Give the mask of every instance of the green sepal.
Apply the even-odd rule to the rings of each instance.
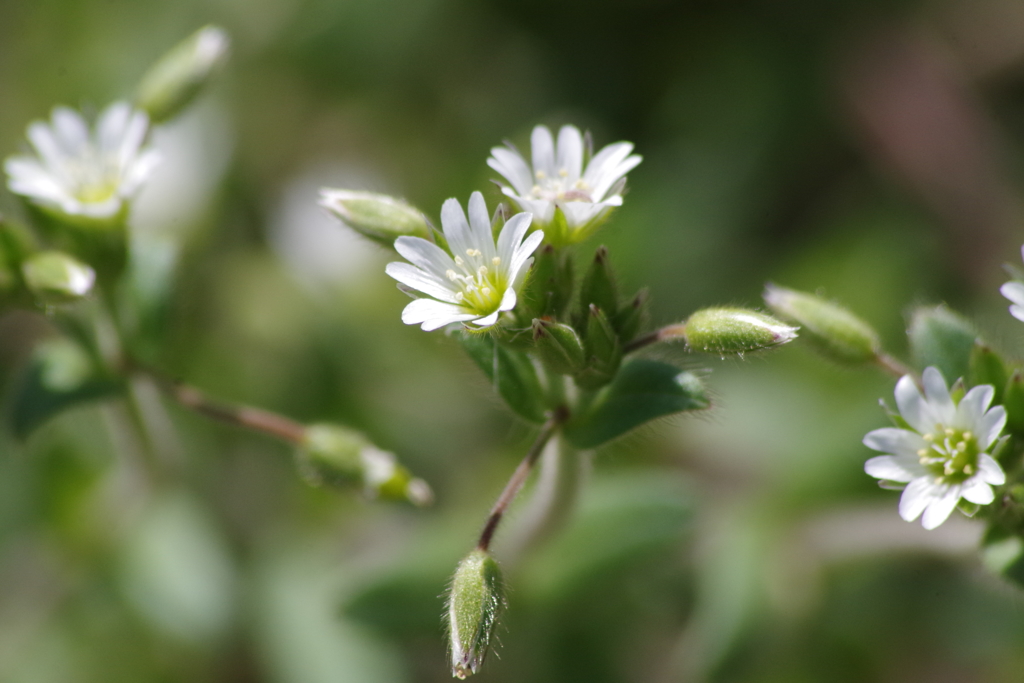
[[[1024,435],[1024,371],[1016,368],[1005,385],[1002,402],[1007,414],[1007,421],[1006,426],[1009,431],[1019,435]]]
[[[517,307],[517,312],[524,316],[526,321],[547,316],[557,318],[561,316],[571,298],[573,286],[573,263],[568,252],[556,249],[549,244],[543,244],[536,253],[527,281],[520,295],[521,303]]]
[[[978,334],[973,324],[944,305],[919,308],[913,312],[907,332],[912,356],[918,367],[936,366],[949,381],[968,375],[971,356]]]
[[[618,369],[622,356],[622,348],[616,333],[604,312],[591,303],[588,313],[586,333],[584,341],[587,364],[583,371],[574,376],[576,384],[586,390],[596,390],[611,381]]]
[[[1008,378],[1006,368],[1001,357],[992,348],[980,341],[976,341],[973,347],[969,361],[968,380],[971,387],[985,384],[993,386],[995,391],[994,398],[994,404],[1001,404],[1004,389]]]
[[[705,388],[698,375],[661,362],[644,359],[635,359],[622,366],[613,382],[600,391],[587,409],[570,420],[565,429],[565,436],[576,448],[594,448],[620,436],[639,426],[657,418],[681,412],[706,409],[711,404]]]
[[[486,550],[476,549],[467,555],[459,564],[454,574],[448,598],[447,613],[452,670],[453,676],[462,680],[477,672],[485,659],[500,614],[505,604],[505,587],[501,571],[497,563]]]
[[[497,343],[493,337],[486,333],[460,331],[454,334],[467,353],[488,378],[501,397],[513,412],[530,422],[540,423],[544,422],[544,395],[532,363],[525,355],[508,349]]]
[[[597,250],[593,261],[581,280],[579,299],[579,317],[581,329],[585,326],[591,304],[596,306],[602,311],[606,311],[610,316],[619,310],[619,298],[618,289],[614,275],[608,262],[608,252],[606,246],[601,246]]]
[[[543,364],[553,372],[565,375],[572,375],[581,371],[586,366],[586,357],[582,341],[576,331],[571,326],[540,318],[533,320],[534,351]]]
[[[107,375],[99,371],[89,353],[77,344],[67,339],[59,338],[46,341],[38,345],[29,364],[15,385],[8,399],[8,418],[11,430],[15,437],[24,439],[48,420],[64,410],[93,401],[114,396],[122,392],[125,386],[124,381]]]
[[[174,47],[156,62],[144,75],[137,91],[136,106],[146,112],[153,123],[161,123],[174,117],[192,102],[226,58],[230,42],[225,30],[215,26],[205,26]]]
[[[647,322],[648,314],[649,291],[645,288],[641,290],[614,315],[612,323],[622,343],[625,344],[634,339]]]
[[[867,323],[842,306],[813,294],[768,284],[764,293],[764,300],[774,313],[783,319],[800,325],[804,337],[814,345],[818,351],[835,362],[846,364],[861,364],[873,362],[881,351],[881,343],[877,332]]]

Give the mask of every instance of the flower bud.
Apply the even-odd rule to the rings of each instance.
[[[585,352],[581,339],[577,333],[571,326],[543,319],[534,319],[533,324],[534,348],[541,361],[551,370],[556,373],[569,375],[574,374],[582,370],[585,364]]]
[[[764,300],[771,310],[782,318],[799,324],[809,340],[825,355],[839,363],[857,364],[873,362],[881,351],[881,345],[877,334],[872,327],[843,307],[811,294],[768,284],[765,289]]]
[[[629,302],[622,307],[615,315],[612,321],[620,339],[624,344],[634,339],[638,333],[646,323],[649,294],[647,289],[643,289]]]
[[[447,616],[453,676],[463,680],[478,671],[484,660],[500,613],[505,604],[504,585],[499,566],[486,550],[476,549],[470,553],[459,563],[453,578],[448,601]]]
[[[297,456],[303,476],[313,485],[325,484],[337,487],[361,486],[367,497],[409,501],[416,505],[426,505],[432,501],[432,491],[423,479],[414,478],[408,470],[397,462],[394,455],[377,448],[359,433],[336,425],[326,424],[316,424],[306,428],[303,441],[300,445]]]
[[[422,213],[405,202],[386,195],[368,192],[323,188],[321,192],[320,204],[350,227],[364,236],[391,248],[396,239],[401,236],[412,236],[428,239],[430,235],[430,228]]]
[[[138,88],[135,105],[147,112],[152,123],[161,123],[175,116],[191,102],[209,80],[215,69],[225,61],[230,44],[230,39],[224,30],[215,26],[205,26],[173,48],[148,70]]]
[[[694,350],[717,354],[740,354],[781,345],[794,339],[797,335],[797,328],[786,325],[767,315],[746,309],[734,308],[710,308],[698,311],[690,316],[682,331],[689,347]],[[665,330],[675,330],[682,326],[671,326]],[[661,338],[671,338],[668,334]]]
[[[65,303],[85,297],[91,290],[97,278],[95,272],[91,267],[60,251],[42,251],[28,257],[22,264],[21,270],[24,281],[29,290],[44,303]]]
[[[610,382],[615,376],[622,358],[622,349],[617,336],[606,314],[592,303],[589,308],[585,340],[584,344],[587,362],[587,367],[574,377],[577,384],[586,390],[595,390]]]
[[[589,307],[592,303],[608,315],[612,315],[618,311],[618,291],[614,276],[608,263],[608,252],[605,246],[599,247],[591,264],[581,281],[580,292],[581,319],[585,321]]]
[[[546,316],[559,317],[571,299],[573,286],[573,263],[567,252],[558,250],[548,244],[544,244],[535,252],[534,261],[522,292],[523,312],[531,318],[540,318]]]

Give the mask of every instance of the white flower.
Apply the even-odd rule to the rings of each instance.
[[[420,298],[407,305],[401,318],[405,324],[421,324],[422,330],[431,331],[453,322],[469,322],[481,328],[495,324],[501,313],[515,308],[517,293],[532,262],[531,255],[543,239],[544,232],[536,231],[526,237],[531,221],[530,213],[519,213],[508,220],[495,242],[485,201],[481,193],[473,192],[469,202],[469,222],[457,199],[446,200],[441,211],[442,228],[452,255],[427,240],[417,237],[401,236],[394,243],[395,249],[411,263],[393,262],[386,266],[386,273],[406,286],[427,294],[430,298]]]
[[[1024,322],[1024,283],[1016,281],[1012,281],[1004,284],[1000,289],[1003,296],[1010,300],[1012,304],[1009,308],[1011,315]],[[1024,257],[1024,247],[1022,247],[1022,257]]]
[[[148,123],[147,115],[124,102],[116,102],[103,111],[92,131],[83,117],[77,112],[65,107],[54,107],[50,122],[35,121],[28,127],[27,136],[37,156],[18,155],[7,158],[4,167],[9,178],[8,185],[12,192],[25,196],[40,206],[69,216],[103,220],[113,218],[121,211],[125,201],[131,198],[146,179],[159,159],[153,149],[143,149]]]
[[[924,398],[909,375],[902,377],[896,385],[895,396],[901,415],[911,429],[889,428],[874,430],[865,436],[863,443],[870,448],[888,454],[869,459],[864,466],[867,474],[886,481],[906,484],[899,505],[899,513],[904,520],[913,521],[923,513],[922,524],[927,529],[934,529],[946,520],[961,498],[979,505],[990,504],[995,497],[991,486],[1005,484],[1005,475],[998,462],[987,453],[996,442],[1006,423],[1006,412],[1002,406],[989,407],[995,393],[991,385],[974,386],[957,404],[952,398],[941,373],[933,366],[923,372]]]
[[[583,240],[603,220],[611,209],[621,205],[626,174],[642,161],[641,155],[631,155],[633,143],[621,142],[606,146],[595,155],[583,170],[584,143],[580,130],[568,124],[560,129],[556,149],[550,129],[539,125],[533,129],[531,140],[533,169],[516,149],[509,147],[494,147],[487,161],[488,165],[503,176],[512,186],[502,186],[502,192],[513,200],[522,210],[533,213],[535,224],[548,231],[548,241],[559,244],[574,243]],[[558,215],[564,216],[564,228],[559,224]]]

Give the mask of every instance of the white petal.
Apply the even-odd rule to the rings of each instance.
[[[929,423],[930,413],[911,375],[904,375],[897,383],[895,390],[895,398],[900,414],[912,428],[921,433],[927,433],[933,430],[935,425]]]
[[[125,169],[118,192],[122,197],[131,197],[149,177],[152,171],[162,160],[161,154],[156,149],[149,149],[144,151]]]
[[[30,142],[49,171],[62,182],[66,182],[65,166],[68,158],[68,153],[64,151],[49,126],[40,122],[34,122],[28,126],[27,135]]]
[[[575,230],[582,228],[593,221],[607,209],[602,205],[589,202],[579,201],[573,201],[569,202],[557,202],[558,207],[562,209],[566,219],[566,223],[570,229]]]
[[[491,219],[487,209],[485,201],[481,192],[477,191],[471,194],[468,206],[469,220],[475,248],[481,251],[484,264],[488,266],[492,258],[496,255],[493,234],[491,227]]]
[[[994,501],[994,493],[991,486],[978,478],[974,477],[964,482],[961,489],[961,496],[971,502],[980,505],[987,505]]]
[[[916,459],[907,456],[897,457],[886,455],[871,458],[865,464],[864,469],[867,474],[875,478],[899,482],[908,482],[928,474]]]
[[[987,449],[991,444],[995,442],[1004,429],[1007,419],[1006,409],[1002,406],[995,406],[982,416],[975,428],[979,430],[976,436],[982,449]]]
[[[557,147],[557,165],[559,170],[565,170],[567,174],[564,181],[571,185],[579,179],[582,171],[583,143],[581,132],[575,126],[565,125],[559,131]]]
[[[957,405],[957,417],[956,426],[970,430],[976,430],[980,427],[982,418],[994,396],[994,388],[989,385],[981,385],[971,388]],[[977,434],[978,438],[984,435]]]
[[[601,200],[608,191],[625,175],[642,161],[642,157],[638,155],[631,155],[603,174],[598,184],[593,187],[592,195],[595,200]]]
[[[523,212],[512,216],[503,227],[499,235],[497,243],[497,254],[501,259],[502,265],[506,268],[510,266],[516,249],[520,246],[524,236],[528,230],[532,220],[532,214]]]
[[[889,427],[874,430],[866,435],[863,440],[864,445],[874,450],[891,454],[902,454],[916,457],[916,452],[929,446],[919,434],[908,430]]]
[[[457,199],[451,198],[444,202],[441,213],[441,219],[443,231],[453,255],[465,259],[468,250],[474,248],[474,240],[465,213]]]
[[[472,319],[472,324],[481,327],[487,327],[497,322],[500,312],[496,310],[486,316],[473,320]]]
[[[596,187],[613,169],[629,155],[633,148],[633,144],[626,142],[621,142],[608,145],[601,149],[590,161],[584,173],[584,181],[592,188]]]
[[[550,130],[546,126],[538,125],[533,130],[531,136],[532,162],[534,173],[542,172],[549,178],[556,176],[554,144]]]
[[[1004,472],[998,462],[988,454],[983,453],[979,455],[978,466],[978,473],[977,477],[988,484],[997,485],[1003,485],[1006,481],[1006,477]]]
[[[116,154],[120,150],[132,112],[130,105],[124,102],[115,102],[108,107],[99,118],[96,127],[96,135],[99,148],[104,152]]]
[[[487,162],[489,166],[500,174],[511,183],[516,192],[522,195],[529,194],[534,184],[533,174],[526,162],[518,153],[502,147],[496,147],[491,150],[492,156],[488,158]]]
[[[941,525],[955,508],[960,498],[961,487],[957,484],[952,485],[947,485],[941,497],[933,499],[924,512],[922,519],[922,526],[926,529],[931,530]]]
[[[117,150],[118,159],[123,167],[131,164],[141,148],[146,136],[148,128],[148,117],[142,112],[136,112],[130,117]]]
[[[534,200],[504,193],[512,198],[523,212],[530,213],[533,217],[533,223],[542,227],[551,223],[554,217],[555,203],[547,200]]]
[[[530,255],[535,251],[542,241],[545,234],[541,231],[535,231],[529,235],[523,243],[517,248],[509,265],[508,276],[511,280],[517,280],[519,272],[529,259]]]
[[[399,236],[393,245],[399,254],[418,267],[440,278],[446,277],[447,271],[455,269],[456,265],[449,254],[438,246],[422,238],[409,236]]]
[[[937,420],[943,424],[948,425],[954,422],[956,415],[956,411],[945,380],[939,370],[932,365],[924,369],[922,376],[922,381],[928,405],[934,413]]]
[[[1024,321],[1024,306],[1012,305],[1008,308],[1011,315],[1019,320]]]
[[[511,310],[516,306],[517,298],[516,291],[510,286],[505,292],[497,311],[502,312]]]
[[[1014,281],[1003,284],[1000,288],[1000,293],[1013,303],[1024,307],[1024,283]]]
[[[89,130],[84,118],[77,112],[66,107],[55,107],[51,116],[53,133],[57,141],[65,152],[73,156],[80,156],[89,144]]]
[[[435,298],[450,303],[457,303],[458,299],[454,290],[444,281],[410,264],[402,262],[391,262],[385,268],[386,274],[401,283]]]
[[[471,320],[477,316],[472,313],[468,313],[462,308],[458,306],[424,298],[415,300],[409,303],[402,312],[402,321],[406,324],[421,324],[422,330],[431,331],[453,322]]]
[[[931,476],[922,476],[910,482],[904,490],[899,503],[899,514],[906,521],[914,521],[928,506],[934,498],[942,494],[934,484]]]

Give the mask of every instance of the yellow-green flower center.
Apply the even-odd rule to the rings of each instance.
[[[94,154],[68,164],[67,172],[70,180],[71,192],[76,199],[84,204],[92,204],[105,202],[114,197],[117,192],[120,182],[117,166],[114,161]]]
[[[460,305],[479,315],[487,315],[497,310],[506,291],[508,284],[505,272],[501,265],[501,258],[495,255],[488,264],[483,263],[481,251],[467,248],[465,256],[455,255],[454,260],[459,270],[449,269],[445,276],[457,287],[456,297]]]
[[[977,473],[979,457],[981,450],[973,432],[950,428],[943,428],[922,436],[928,445],[917,452],[920,463],[938,478],[948,483],[961,483]]]
[[[592,202],[591,194],[592,188],[581,178],[572,183],[568,182],[568,171],[564,168],[559,170],[558,175],[550,178],[543,170],[535,172],[536,182],[530,193],[532,198],[551,201],[581,201]]]

